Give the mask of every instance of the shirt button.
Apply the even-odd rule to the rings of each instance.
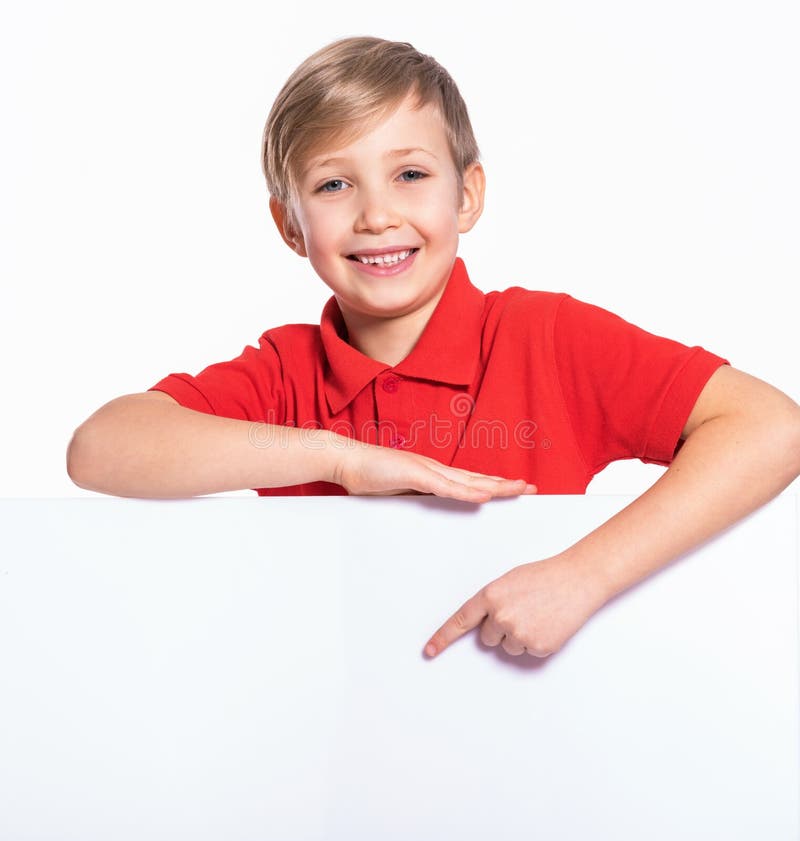
[[[389,393],[393,393],[397,391],[399,386],[399,379],[394,376],[390,376],[383,380],[382,386],[383,390]]]
[[[389,443],[390,447],[395,448],[399,448],[403,446],[406,439],[402,435],[398,435],[391,438]]]

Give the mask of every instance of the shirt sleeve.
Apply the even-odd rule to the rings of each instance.
[[[589,473],[596,474],[612,461],[636,457],[645,462],[668,466],[681,446],[680,435],[700,393],[713,372],[729,361],[698,346],[689,346],[648,332],[601,308],[564,294],[556,312],[553,339],[555,362],[567,413]]]
[[[170,395],[182,406],[202,412],[230,418],[280,424],[285,423],[285,402],[282,381],[282,366],[276,349],[266,332],[259,338],[259,348],[247,345],[239,356],[229,361],[212,364],[202,370],[195,376],[185,373],[171,373],[148,389],[162,391]]]

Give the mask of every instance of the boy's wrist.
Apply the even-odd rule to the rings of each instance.
[[[347,439],[330,430],[315,428],[313,429],[299,429],[299,443],[305,458],[309,459],[309,467],[313,462],[313,468],[315,475],[314,480],[335,483],[344,444]]]
[[[249,442],[258,452],[257,456],[259,477],[256,481],[258,487],[280,487],[317,482],[336,482],[335,477],[340,459],[347,439],[327,429],[276,425],[252,422],[248,432]]]
[[[291,446],[298,464],[303,463],[305,472],[311,472],[313,477],[305,481],[321,481],[340,484],[341,473],[347,452],[358,446],[365,447],[370,446],[327,429],[311,428],[276,427],[294,439]]]
[[[353,453],[356,448],[365,449],[373,446],[368,443],[327,430],[319,430],[327,435],[325,454],[323,461],[325,473],[324,481],[343,486],[343,474],[348,456]]]
[[[340,440],[343,436],[326,429],[316,430],[316,438],[317,446],[321,446],[320,461],[321,472],[320,481],[338,484],[337,479],[339,471],[339,461],[341,457],[342,444]]]
[[[581,583],[581,589],[586,593],[590,593],[592,597],[597,603],[595,609],[599,609],[603,605],[612,599],[617,592],[604,567],[601,558],[595,557],[583,550],[582,546],[576,544],[559,553],[555,557],[565,560],[576,570],[577,578]]]

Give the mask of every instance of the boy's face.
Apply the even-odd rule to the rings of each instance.
[[[409,97],[381,124],[346,147],[327,150],[309,160],[300,176],[293,208],[299,230],[293,231],[286,225],[286,209],[273,198],[270,210],[285,240],[297,253],[308,257],[317,274],[334,292],[348,327],[376,326],[378,321],[412,316],[409,323],[427,322],[443,292],[457,252],[459,234],[468,231],[479,218],[483,204],[483,170],[477,162],[465,171],[463,188],[459,193],[457,174],[439,112],[432,104],[415,111]],[[364,257],[388,251],[383,264],[367,266],[353,255]],[[385,260],[398,254],[404,259],[390,265]]]

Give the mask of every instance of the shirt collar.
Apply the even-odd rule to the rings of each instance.
[[[331,297],[324,306],[320,326],[321,338],[328,364],[325,374],[325,391],[330,410],[334,416],[350,403],[362,389],[383,371],[394,370],[398,375],[467,386],[473,381],[478,363],[485,294],[470,283],[463,260],[457,256],[444,291],[420,338],[408,356],[392,369],[384,363],[368,357],[350,345],[342,338],[346,333],[346,326],[335,297]]]

